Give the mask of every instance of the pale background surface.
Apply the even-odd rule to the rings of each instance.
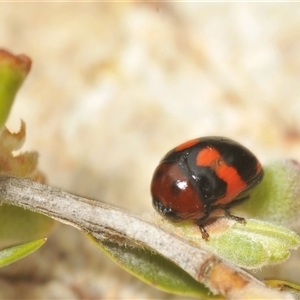
[[[285,157],[300,159],[300,3],[231,3],[227,4],[191,3],[40,3],[0,3],[0,45],[16,53],[25,53],[33,59],[32,70],[17,98],[8,122],[9,128],[17,131],[20,117],[27,123],[27,141],[23,150],[37,150],[40,154],[40,167],[47,176],[49,184],[87,197],[99,199],[139,214],[152,210],[149,192],[149,184],[153,170],[162,156],[175,145],[191,138],[208,135],[223,135],[235,139],[249,147],[265,163],[272,158]],[[80,233],[66,226],[59,226],[39,252],[0,271],[0,298],[23,298],[121,299],[177,298],[151,288],[125,272],[108,259]],[[269,274],[286,279],[299,279],[299,266],[295,267],[295,262],[290,261],[285,265],[293,265],[292,270],[288,272],[283,268],[268,269]]]

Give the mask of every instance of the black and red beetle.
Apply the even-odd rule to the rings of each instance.
[[[249,190],[261,182],[263,175],[263,170],[261,164],[253,154],[246,148],[242,145],[228,138],[211,136],[196,139],[188,141],[178,146],[166,154],[154,172],[151,185],[151,190],[153,205],[156,210],[161,214],[172,221],[191,220],[196,220],[204,239],[208,239],[209,236],[204,227],[204,224],[210,216],[211,212],[217,209],[223,209],[226,215],[243,223],[243,218],[232,216],[228,211],[229,207],[239,204],[247,199]]]

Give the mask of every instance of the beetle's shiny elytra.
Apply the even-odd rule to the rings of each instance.
[[[223,137],[204,137],[185,142],[167,153],[156,169],[153,176],[151,186],[151,191],[154,208],[161,214],[173,221],[190,220],[196,220],[201,230],[203,238],[208,239],[208,234],[205,230],[203,225],[209,217],[211,212],[217,209],[223,209],[227,215],[232,217],[239,221],[243,221],[243,218],[236,217],[229,214],[228,209],[233,206],[238,204],[247,199],[246,193],[259,183],[263,177],[263,170],[261,165],[255,156],[246,148],[240,144],[230,139]]]

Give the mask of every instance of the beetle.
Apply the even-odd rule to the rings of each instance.
[[[249,198],[248,193],[251,189],[261,182],[264,174],[262,166],[254,154],[241,144],[228,138],[215,136],[208,136],[187,141],[168,152],[163,158],[155,170],[152,178],[151,187],[152,202],[154,207],[159,213],[172,221],[176,222],[184,220],[195,220],[201,231],[203,239],[207,240],[210,236],[205,229],[204,224],[209,218],[211,213],[219,208],[224,211],[226,216],[245,224],[244,218],[231,215],[229,211],[230,208],[241,203]]]

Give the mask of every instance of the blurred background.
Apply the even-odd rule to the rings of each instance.
[[[49,184],[80,195],[100,200],[139,214],[152,211],[149,185],[154,168],[165,153],[178,144],[191,138],[210,135],[221,135],[235,139],[251,149],[264,164],[273,158],[290,157],[300,160],[300,7],[299,3],[113,3],[0,3],[0,45],[16,54],[24,53],[33,59],[32,69],[20,91],[7,123],[10,130],[18,131],[21,117],[27,124],[27,139],[23,150],[37,150],[40,155],[40,169],[46,174]],[[109,299],[179,299],[148,286],[116,266],[78,231],[67,226],[58,225],[46,244],[33,255],[1,270],[0,277],[0,298],[31,299],[36,298]],[[297,272],[289,269],[292,263],[288,262],[285,266],[266,270],[271,274],[286,280],[297,280]]]

